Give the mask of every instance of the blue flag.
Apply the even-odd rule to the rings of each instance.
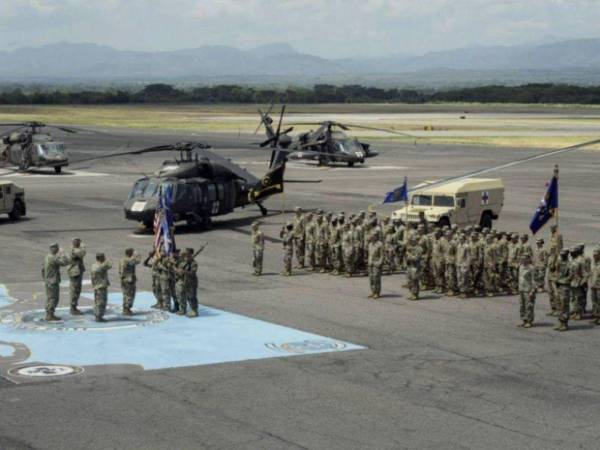
[[[175,249],[175,240],[173,231],[174,227],[173,214],[172,210],[173,206],[173,185],[169,183],[161,185],[159,192],[159,200],[157,209],[155,213],[155,220],[154,224],[155,234],[155,240],[154,242],[155,248],[159,248],[162,244],[167,255],[171,255]]]
[[[549,183],[548,188],[535,213],[532,219],[529,227],[533,234],[535,234],[552,218],[557,214],[558,210],[558,168],[555,168],[554,175]]]
[[[408,200],[408,190],[407,177],[404,177],[404,181],[402,185],[394,190],[387,193],[383,202],[384,203],[390,203],[402,201],[407,202]]]

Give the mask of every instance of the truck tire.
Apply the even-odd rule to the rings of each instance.
[[[491,229],[493,225],[492,218],[492,214],[488,211],[487,211],[483,213],[482,214],[480,222],[481,229],[486,228]]]
[[[60,175],[62,171],[62,167],[60,166],[56,166],[55,165],[54,170],[57,175]]]
[[[24,207],[21,201],[20,200],[16,200],[13,205],[13,209],[9,214],[9,218],[12,220],[19,220],[23,215],[24,211]]]
[[[441,217],[438,222],[438,226],[440,229],[446,226],[449,227],[450,227],[450,221],[448,217]]]

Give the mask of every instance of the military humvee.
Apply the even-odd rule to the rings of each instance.
[[[0,214],[8,214],[11,220],[17,220],[26,215],[25,193],[23,188],[17,186],[13,183],[9,181],[0,181]]]
[[[488,228],[492,228],[492,221],[497,219],[503,205],[504,197],[504,186],[501,179],[466,178],[434,186],[428,189],[426,185],[414,189],[409,196],[408,207],[394,211],[392,215],[393,220],[397,218],[409,222],[419,222],[419,212],[423,212],[426,220],[431,224],[441,226],[449,226],[455,224],[461,227],[468,225],[477,225]]]

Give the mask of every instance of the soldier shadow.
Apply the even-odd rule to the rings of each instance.
[[[4,224],[19,223],[25,223],[34,220],[33,218],[29,217],[23,217],[18,220],[14,220],[9,218],[10,217],[4,217],[0,218],[0,225]]]

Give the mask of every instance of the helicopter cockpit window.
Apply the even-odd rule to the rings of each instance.
[[[218,184],[217,187],[218,194],[218,198],[219,200],[223,200],[224,198],[224,187],[222,184]]]
[[[432,196],[430,195],[413,195],[412,200],[412,205],[419,206],[431,206],[432,204]]]
[[[216,199],[216,192],[215,185],[211,184],[209,185],[208,186],[208,198],[209,202],[214,202]]]
[[[57,142],[48,142],[41,144],[37,144],[38,149],[38,153],[42,156],[51,157],[65,157],[65,148],[64,144]]]
[[[138,181],[134,184],[134,185],[130,193],[129,198],[132,199],[138,197],[142,197],[145,189],[146,188],[148,184],[148,180],[147,179],[143,179]]]
[[[337,142],[339,150],[346,153],[352,153],[356,152],[361,151],[363,150],[359,143],[354,139],[346,138],[348,139],[344,139]]]

